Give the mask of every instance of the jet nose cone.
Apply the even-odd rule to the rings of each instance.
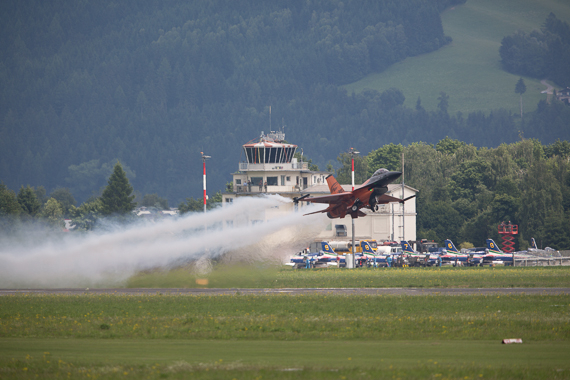
[[[387,178],[391,181],[393,181],[400,177],[402,173],[398,171],[391,171],[387,173]]]

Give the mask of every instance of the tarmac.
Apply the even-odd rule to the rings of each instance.
[[[566,295],[570,294],[570,288],[277,288],[273,289],[267,288],[103,288],[59,288],[57,289],[0,289],[0,296],[19,295],[92,295],[106,294],[111,295],[128,295],[132,296],[141,295],[261,295],[310,295],[314,294],[348,296],[353,295],[383,295],[406,296],[469,295]]]

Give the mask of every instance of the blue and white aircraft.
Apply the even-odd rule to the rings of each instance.
[[[337,265],[345,263],[345,256],[336,254],[328,242],[322,241],[322,242],[315,243],[319,250],[314,252],[309,252],[305,254],[297,255],[293,256],[290,261],[291,262],[286,265],[290,265],[299,267],[302,265],[306,265],[308,259],[309,261],[309,266],[314,267],[314,266],[331,265]]]
[[[440,256],[444,262],[455,262],[455,260],[464,264],[475,265],[483,263],[483,255],[479,254],[463,254],[456,248],[454,244],[450,239],[445,239],[444,243],[446,247],[446,253],[441,255]]]
[[[520,255],[521,254],[503,252],[495,242],[491,238],[486,240],[487,247],[487,251],[484,257],[484,263],[491,263],[496,261],[499,262],[508,263],[508,265],[512,265],[513,261],[513,257],[516,259],[521,259],[525,257]]]
[[[369,266],[388,266],[387,255],[377,254],[379,253],[375,252],[369,242],[365,241],[361,241],[360,244],[361,250],[360,257],[366,259],[368,262]]]
[[[426,253],[426,254],[415,251],[413,249],[407,241],[401,241],[401,245],[403,252],[403,254],[423,260],[427,259],[426,265],[437,265],[439,259],[439,255],[431,253]],[[416,263],[420,266],[422,264]]]

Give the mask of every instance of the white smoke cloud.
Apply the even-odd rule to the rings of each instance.
[[[70,233],[63,236],[49,238],[43,235],[40,242],[2,239],[0,250],[0,287],[71,287],[119,285],[138,271],[153,268],[168,268],[193,261],[214,259],[235,260],[250,262],[261,261],[279,262],[287,256],[299,251],[325,227],[329,220],[322,214],[303,217],[303,213],[322,208],[318,206],[305,207],[302,212],[285,213],[266,222],[260,222],[267,213],[292,201],[278,196],[253,197],[238,198],[233,204],[204,213],[196,213],[154,223],[147,222],[126,227],[117,227],[112,232]]]

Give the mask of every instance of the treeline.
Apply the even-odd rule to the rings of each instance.
[[[516,249],[525,250],[533,236],[541,247],[549,246],[556,249],[570,249],[570,142],[558,141],[550,145],[542,145],[537,139],[527,139],[511,144],[502,144],[496,148],[478,148],[457,140],[446,138],[433,145],[424,143],[413,143],[407,146],[388,144],[359,158],[356,163],[357,183],[361,183],[378,168],[385,167],[390,170],[401,170],[401,153],[405,155],[405,183],[419,190],[417,198],[417,237],[438,241],[441,245],[445,239],[451,239],[457,244],[468,242],[476,246],[483,246],[486,238],[500,239],[497,226],[503,221],[519,225],[519,234],[516,238]],[[350,162],[345,154],[338,158],[344,164],[337,178],[343,183],[350,183]]]
[[[554,14],[550,13],[541,29],[527,33],[519,31],[512,35],[504,37],[499,51],[504,69],[512,73],[538,78],[547,78],[564,87],[570,86],[570,70],[568,69],[570,60],[570,27],[567,23],[557,19]]]
[[[288,139],[302,145],[313,138],[313,128],[323,130],[329,122],[344,121],[346,128],[359,124],[363,107],[350,111],[343,105],[350,98],[336,86],[354,81],[410,56],[432,51],[448,43],[450,38],[444,35],[439,12],[447,6],[461,3],[466,0],[310,1],[243,1],[211,0],[198,2],[145,0],[71,2],[63,0],[48,2],[7,0],[0,4],[0,177],[12,189],[24,184],[43,186],[50,191],[59,187],[69,187],[77,199],[84,200],[92,195],[99,195],[109,164],[119,158],[132,173],[132,183],[144,193],[158,193],[176,202],[199,192],[199,152],[206,150],[213,158],[209,177],[214,188],[222,189],[239,158],[240,144],[269,129],[268,105],[273,105],[273,126],[288,125]],[[335,158],[341,143],[334,146],[334,155],[317,146],[313,156]],[[77,182],[78,175],[90,184],[97,183],[97,188]],[[376,132],[359,128],[366,135]]]

